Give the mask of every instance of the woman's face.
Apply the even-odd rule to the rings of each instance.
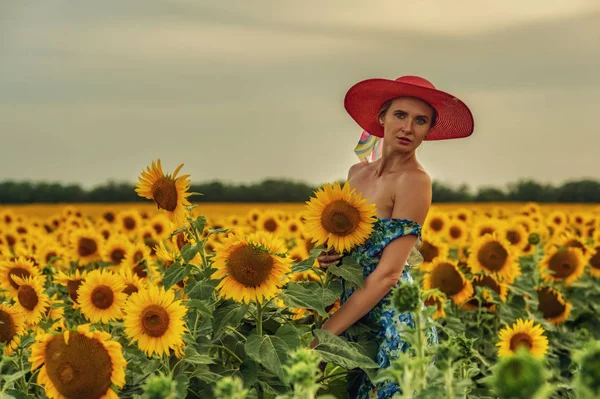
[[[431,127],[433,114],[433,110],[429,104],[419,99],[411,97],[401,97],[393,100],[386,113],[380,117],[380,123],[383,123],[384,131],[384,140],[400,152],[407,152],[415,150],[425,138]]]

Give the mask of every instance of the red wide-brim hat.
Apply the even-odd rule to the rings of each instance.
[[[383,137],[385,131],[377,119],[380,108],[386,101],[398,97],[407,96],[419,98],[432,106],[437,111],[437,118],[436,122],[425,139],[429,141],[469,137],[473,133],[474,123],[472,113],[465,103],[452,95],[436,89],[434,85],[426,79],[416,76],[403,76],[395,80],[377,78],[364,80],[351,87],[346,94],[344,101],[344,107],[352,118],[367,132],[378,137]]]

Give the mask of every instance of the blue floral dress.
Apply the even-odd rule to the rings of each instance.
[[[422,263],[423,258],[418,249],[421,244],[421,227],[418,223],[408,219],[394,218],[378,218],[374,225],[373,232],[363,245],[354,248],[350,254],[363,267],[363,274],[365,278],[374,271],[386,246],[396,238],[408,235],[417,235],[417,241],[410,254],[402,273],[401,280],[413,284],[413,279],[409,273],[411,267]],[[383,368],[389,367],[391,361],[397,358],[399,354],[408,350],[410,344],[402,340],[400,330],[408,326],[414,327],[414,321],[411,313],[399,313],[390,303],[391,291],[365,316],[368,321],[378,324],[379,330],[376,337],[378,349],[375,361]],[[379,399],[390,398],[396,393],[401,393],[399,386],[392,382],[384,382],[373,385],[366,374],[362,373],[358,387],[350,388],[350,398],[365,399],[375,398]],[[433,328],[425,332],[429,346],[438,343],[437,331]],[[340,300],[341,305],[347,300],[354,291],[354,287],[346,289],[343,279],[342,282],[343,290]],[[351,339],[346,333],[346,338]]]

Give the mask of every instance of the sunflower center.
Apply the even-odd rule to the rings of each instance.
[[[134,230],[136,226],[136,224],[135,220],[131,217],[125,217],[123,220],[123,224],[126,229],[132,231],[130,230]]]
[[[425,262],[430,262],[440,254],[440,251],[438,247],[426,241],[423,241],[422,245],[419,249],[419,251],[422,255],[424,259]]]
[[[37,293],[34,288],[28,285],[21,285],[18,290],[17,298],[20,304],[27,310],[32,311],[39,302]]]
[[[92,291],[91,296],[91,300],[95,307],[103,310],[109,308],[113,304],[114,298],[114,294],[111,288],[105,285],[99,285]]]
[[[544,289],[538,290],[538,294],[539,304],[538,309],[543,313],[543,317],[547,319],[557,317],[563,314],[566,308],[566,306],[562,303],[560,301],[556,292],[547,288],[542,288]]]
[[[110,257],[111,261],[117,264],[120,264],[124,258],[125,256],[125,252],[124,250],[120,248],[116,248],[110,253]]]
[[[506,234],[506,239],[513,245],[517,244],[521,242],[521,236],[517,231],[513,230],[509,230]]]
[[[293,233],[297,232],[298,230],[298,226],[295,224],[291,224],[289,227],[289,231]]]
[[[462,235],[462,229],[458,227],[454,226],[452,226],[449,230],[449,235],[454,239],[460,238]]]
[[[511,338],[510,343],[510,350],[514,352],[515,351],[522,345],[526,347],[527,350],[530,350],[532,348],[533,344],[532,340],[529,334],[523,333],[517,333]]]
[[[112,212],[108,211],[103,214],[103,218],[108,222],[110,223],[114,221],[115,220],[115,216]]]
[[[480,237],[485,235],[486,234],[490,234],[494,233],[495,230],[493,228],[489,227],[482,227],[480,231]]]
[[[143,332],[147,335],[154,337],[161,337],[168,330],[169,326],[170,319],[168,314],[166,310],[162,307],[158,305],[151,305],[146,307],[142,313],[141,321],[142,321]]]
[[[143,278],[147,277],[148,275],[146,268],[145,262],[139,262],[132,270],[138,277]]]
[[[444,226],[444,222],[443,220],[439,218],[435,218],[434,220],[433,218],[430,224],[430,228],[435,231],[438,232],[442,230]]]
[[[126,286],[124,290],[122,292],[128,295],[130,295],[133,293],[138,292],[138,288],[135,285],[131,284],[126,284]]]
[[[326,206],[323,210],[321,216],[321,224],[326,231],[340,236],[345,236],[353,233],[359,225],[360,219],[360,211],[346,201],[340,200],[336,200]]]
[[[91,256],[92,255],[96,253],[98,249],[98,246],[95,240],[89,238],[83,237],[79,240],[78,247],[78,254],[83,257]]]
[[[600,269],[600,246],[596,246],[595,248],[595,252],[592,256],[589,261],[589,265],[593,268],[596,269]]]
[[[151,190],[153,199],[157,203],[158,207],[166,210],[171,212],[175,210],[177,205],[178,195],[175,181],[171,179],[167,178],[163,176],[156,181],[152,186]]]
[[[436,288],[445,293],[446,295],[451,296],[460,292],[463,288],[463,281],[459,272],[454,265],[447,263],[441,263],[435,267],[431,273],[431,288]]]
[[[265,230],[272,233],[276,231],[278,226],[276,221],[271,218],[268,218],[263,224],[264,230]]]
[[[19,285],[14,281],[12,277],[14,276],[22,278],[26,277],[30,277],[31,275],[28,270],[25,269],[20,267],[15,267],[10,269],[9,274],[9,282],[11,286],[15,289],[19,289]]]
[[[63,335],[57,335],[48,342],[45,352],[45,360],[48,376],[59,393],[67,398],[88,399],[96,399],[104,395],[110,387],[113,366],[110,355],[102,344],[96,340],[77,333],[71,333],[68,346],[64,341]]]
[[[495,241],[491,241],[484,244],[481,248],[477,256],[479,263],[485,268],[491,271],[498,271],[502,269],[505,265],[508,258],[508,252],[500,243]]]
[[[164,230],[163,225],[159,223],[156,223],[152,225],[152,226],[157,235],[161,235]]]
[[[578,261],[576,255],[568,251],[559,251],[552,256],[549,263],[549,267],[554,273],[554,277],[559,278],[564,278],[569,276],[574,273],[577,267]]]
[[[73,302],[78,303],[78,295],[77,291],[83,281],[81,280],[69,280],[67,283],[67,287],[69,294],[69,295]]]
[[[0,343],[6,343],[10,342],[16,333],[16,327],[11,315],[7,312],[0,309]]]
[[[273,259],[268,252],[262,251],[249,245],[244,245],[236,248],[232,251],[228,259],[228,272],[236,281],[246,286],[256,287],[266,281],[270,274],[273,267]]]

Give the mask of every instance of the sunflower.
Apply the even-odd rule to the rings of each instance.
[[[419,251],[423,257],[423,262],[422,267],[424,267],[432,262],[439,257],[446,257],[449,252],[449,246],[438,238],[429,237],[429,236],[423,237],[421,246],[419,247]]]
[[[151,285],[130,295],[125,306],[125,317],[123,322],[125,333],[133,343],[137,342],[138,347],[150,357],[155,353],[160,356],[164,354],[169,354],[169,349],[173,349],[176,353],[183,344],[183,336],[187,331],[184,320],[187,310],[180,300],[176,300],[172,290],[165,291],[164,288]]]
[[[545,245],[544,250],[548,252],[550,248],[555,247],[573,247],[581,249],[584,255],[588,254],[589,250],[583,237],[577,235],[570,232],[565,231],[561,231],[556,233],[552,239]]]
[[[573,213],[569,215],[569,222],[580,231],[583,231],[583,228],[587,225],[590,220],[593,220],[593,216],[591,213],[583,211],[574,211]]]
[[[517,276],[521,275],[521,272],[517,257],[510,243],[507,239],[499,237],[496,232],[491,234],[487,234],[477,239],[472,245],[468,260],[469,267],[475,275],[481,272],[489,273],[500,279],[503,283],[511,284]]]
[[[178,226],[186,223],[186,207],[191,205],[187,198],[192,194],[187,192],[190,184],[189,175],[176,176],[184,164],[179,165],[174,172],[172,176],[163,174],[160,158],[156,164],[153,160],[151,167],[147,167],[147,171],[143,171],[135,190],[139,196],[154,200],[159,209],[163,209],[174,223]]]
[[[462,207],[455,210],[452,215],[451,215],[453,219],[459,220],[465,223],[470,223],[473,216],[473,212],[466,208]]]
[[[544,329],[539,325],[534,325],[534,320],[526,320],[519,319],[511,326],[507,326],[499,332],[499,339],[502,340],[495,345],[499,347],[498,356],[505,357],[515,354],[518,348],[522,346],[529,351],[532,356],[538,358],[543,358],[548,349],[548,340],[544,335]]]
[[[15,300],[15,307],[23,313],[27,324],[32,325],[37,325],[42,318],[49,303],[49,298],[44,292],[44,282],[43,277],[38,277],[34,278],[30,277],[20,277],[14,276],[14,280],[19,286]]]
[[[255,227],[257,231],[263,231],[274,234],[278,234],[282,228],[282,220],[279,218],[278,213],[272,210],[267,210],[260,215],[256,223]]]
[[[74,259],[80,259],[80,267],[81,267],[88,263],[101,259],[102,249],[104,238],[98,231],[92,228],[84,228],[73,231],[70,237],[70,244]]]
[[[461,246],[467,243],[469,239],[469,231],[465,222],[457,219],[451,219],[447,225],[446,234],[446,238],[448,243],[453,246]]]
[[[105,262],[109,262],[118,267],[132,250],[132,245],[127,236],[120,234],[110,235],[103,248],[102,258]]]
[[[461,305],[473,295],[473,288],[471,284],[465,277],[458,267],[457,262],[452,260],[445,256],[437,257],[432,263],[427,265],[423,268],[425,275],[423,279],[423,288],[425,291],[433,289],[437,289],[453,300],[456,305]]]
[[[79,325],[76,331],[66,331],[61,334],[41,334],[36,336],[35,342],[32,346],[30,359],[32,372],[42,366],[37,378],[38,384],[44,386],[46,395],[51,399],[64,399],[68,398],[89,399],[105,398],[110,399],[118,399],[117,395],[111,386],[123,387],[125,383],[125,370],[127,363],[122,354],[122,346],[117,342],[112,340],[110,334],[102,331],[90,331],[89,325]]]
[[[288,251],[285,243],[280,239],[266,232],[257,232],[243,237],[232,235],[224,239],[223,243],[217,246],[213,267],[218,270],[211,275],[212,279],[222,279],[216,288],[223,297],[233,299],[238,302],[255,301],[259,303],[270,300],[281,290],[281,286],[287,282],[291,268],[292,260],[283,255]]]
[[[496,220],[487,218],[485,219],[481,219],[476,222],[473,228],[473,233],[472,235],[474,239],[480,238],[487,234],[497,233],[500,227],[500,223]]]
[[[56,268],[63,269],[68,262],[67,255],[68,251],[60,245],[56,243],[56,241],[52,239],[43,239],[39,241],[39,245],[36,251],[36,256],[40,264],[45,265],[50,265]]]
[[[523,227],[526,231],[528,233],[534,229],[536,224],[537,223],[534,223],[530,217],[522,215],[516,215],[518,216],[513,216],[510,220],[510,224],[513,225],[519,225]]]
[[[467,310],[479,309],[479,300],[476,296],[475,288],[480,287],[484,289],[481,294],[483,301],[481,305],[484,308],[488,309],[492,313],[496,311],[496,304],[492,303],[493,298],[491,294],[485,291],[485,288],[495,292],[500,298],[501,302],[506,302],[508,293],[508,285],[500,282],[490,275],[484,274],[478,274],[471,279],[474,291],[473,297],[463,304],[463,308]]]
[[[433,318],[436,319],[441,318],[445,318],[446,314],[444,309],[444,305],[446,301],[445,295],[441,293],[432,293],[428,295],[424,302],[424,306],[434,306],[437,308],[435,313],[433,314]]]
[[[118,274],[122,280],[125,285],[125,287],[122,292],[128,296],[133,293],[137,292],[141,289],[146,285],[142,279],[130,269],[126,267],[122,267],[118,270]]]
[[[544,318],[553,324],[557,325],[566,322],[572,308],[572,305],[566,301],[561,293],[552,287],[540,287],[536,289],[538,296],[538,310],[542,313]]]
[[[25,330],[25,317],[19,309],[6,303],[0,303],[0,344],[6,344],[4,350],[5,355],[9,356],[16,350],[20,343],[20,336],[24,334]]]
[[[590,274],[595,277],[600,277],[600,242],[596,241],[596,244],[595,244],[590,252],[590,257],[588,263],[590,267]]]
[[[505,227],[502,232],[504,238],[515,248],[519,250],[523,250],[528,243],[528,233],[524,226],[520,224],[510,224]]]
[[[18,257],[17,259],[5,261],[0,264],[0,290],[6,290],[13,297],[17,297],[19,285],[12,277],[36,277],[40,275],[39,269],[35,266],[33,262],[23,257]]]
[[[110,271],[98,269],[90,272],[77,291],[81,311],[85,317],[93,323],[101,322],[104,323],[115,320],[119,320],[123,317],[122,310],[128,295],[123,292],[126,287],[122,279]]]
[[[290,219],[284,223],[283,227],[284,235],[285,235],[289,237],[299,237],[302,233],[303,229],[303,225],[301,221],[296,218],[292,218]]]
[[[428,234],[443,237],[447,236],[447,230],[450,218],[447,214],[440,211],[433,211],[428,214],[422,229]]]
[[[565,226],[567,224],[568,218],[566,214],[562,211],[551,211],[546,217],[546,224],[551,227],[555,229],[559,227]]]
[[[248,223],[254,226],[257,222],[262,214],[261,210],[255,207],[256,208],[253,208],[248,211],[246,216]]]
[[[362,194],[356,194],[356,190],[351,188],[348,182],[341,189],[338,181],[333,187],[329,184],[316,191],[316,198],[306,201],[307,207],[305,230],[306,234],[312,238],[316,245],[326,244],[326,246],[335,248],[337,252],[349,251],[354,247],[363,243],[371,234],[376,217],[376,204],[368,204],[367,199],[361,199]]]
[[[124,210],[118,213],[116,219],[116,224],[119,230],[127,235],[131,235],[135,234],[140,227],[142,223],[142,218],[137,210],[133,209],[128,210]]]
[[[74,304],[73,308],[77,308],[79,303],[78,290],[81,285],[85,280],[87,276],[88,272],[86,271],[75,270],[75,272],[67,274],[59,271],[55,279],[55,282],[61,285],[66,287],[70,298]]]
[[[589,256],[585,256],[580,248],[570,247],[562,248],[552,247],[544,256],[540,262],[539,267],[543,280],[549,282],[564,282],[567,287],[574,281],[580,278],[584,273],[586,264],[588,263]]]
[[[153,229],[155,233],[155,237],[159,240],[167,239],[173,229],[174,230],[172,223],[164,214],[157,214],[150,219],[148,223]]]

